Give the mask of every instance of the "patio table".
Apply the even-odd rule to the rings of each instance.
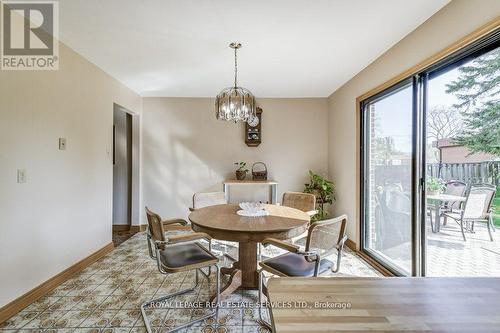
[[[434,227],[433,232],[439,232],[440,230],[440,209],[442,204],[448,202],[462,202],[466,201],[466,197],[459,196],[446,194],[434,194],[432,195],[428,195],[426,196],[427,200],[434,200],[435,220],[436,222]]]

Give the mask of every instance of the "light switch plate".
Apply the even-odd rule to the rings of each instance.
[[[66,138],[59,138],[59,150],[66,150]]]
[[[26,170],[24,169],[17,169],[17,183],[26,183]]]

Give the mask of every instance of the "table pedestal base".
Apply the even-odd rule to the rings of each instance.
[[[220,297],[223,299],[239,289],[258,289],[257,256],[257,242],[239,242],[239,260],[233,264],[231,268],[225,267],[221,267],[221,274],[229,275],[229,281],[221,290]],[[213,302],[215,296],[212,299]]]

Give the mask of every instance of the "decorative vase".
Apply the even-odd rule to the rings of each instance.
[[[241,170],[237,170],[236,172],[236,176],[237,180],[244,180],[246,177],[246,171]]]

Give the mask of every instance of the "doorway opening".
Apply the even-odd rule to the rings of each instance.
[[[133,209],[133,143],[133,128],[134,116],[130,111],[114,103],[113,112],[113,150],[112,154],[113,164],[113,205],[112,218],[113,242],[116,247],[131,237],[139,230],[132,229]]]

